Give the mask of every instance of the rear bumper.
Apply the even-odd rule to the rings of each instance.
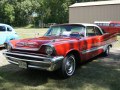
[[[61,67],[62,61],[64,57],[63,56],[59,56],[53,57],[50,56],[36,55],[23,54],[19,53],[14,53],[6,51],[3,53],[8,60],[8,62],[13,63],[11,64],[15,64],[19,66],[21,61],[22,63],[23,61],[26,65],[27,66],[21,68],[32,68],[41,69],[49,71],[53,71],[59,69]]]

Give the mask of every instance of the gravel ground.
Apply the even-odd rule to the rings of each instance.
[[[4,48],[0,48],[0,67],[5,65],[9,64],[3,54],[3,52],[6,50]]]

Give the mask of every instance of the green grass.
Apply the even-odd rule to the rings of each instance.
[[[27,70],[21,69],[14,65],[8,63],[7,64],[5,59],[0,59],[1,60],[4,62],[6,62],[1,66],[0,64],[0,90],[120,90],[120,49],[117,49],[114,54],[113,50],[110,55],[106,57],[99,56],[91,60],[91,62],[85,64],[77,68],[75,75],[67,79],[64,79],[60,78],[58,73],[56,72],[51,72],[36,70]],[[39,36],[41,36],[45,33],[47,29],[30,29],[16,28],[17,33],[19,34],[21,38],[29,38],[36,37],[35,33],[40,33]],[[116,43],[114,49],[117,45],[117,48],[120,47],[120,36],[118,36],[119,41]]]
[[[118,35],[117,38],[120,42],[120,35]]]
[[[118,41],[112,46],[119,48],[120,48],[120,35],[118,35],[117,38]]]
[[[29,28],[31,29],[27,28],[28,29],[22,28],[15,28],[15,30],[20,37],[21,38],[32,38],[40,36],[43,36],[46,32],[48,28]]]

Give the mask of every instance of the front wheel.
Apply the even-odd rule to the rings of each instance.
[[[68,57],[67,55],[63,61],[61,70],[62,74],[63,77],[66,78],[72,76],[74,73],[76,68],[76,64],[74,55],[68,55]]]
[[[6,43],[4,43],[5,50],[6,49],[7,49],[8,44]]]

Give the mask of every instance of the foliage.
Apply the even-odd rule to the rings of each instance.
[[[14,24],[16,26],[23,26],[27,25],[31,23],[37,23],[38,25],[38,22],[49,23],[66,23],[68,22],[68,18],[69,6],[74,3],[77,2],[95,1],[99,1],[97,0],[0,0],[0,22],[3,23]],[[33,12],[37,13],[37,17],[33,17],[32,14]]]
[[[1,18],[0,19],[3,19],[1,20],[5,23],[12,23],[13,22],[15,17],[14,14],[15,13],[14,10],[13,5],[12,5],[8,3],[7,2],[7,1],[2,2],[1,0],[0,5],[1,3],[0,9],[1,9],[0,13],[1,13],[0,17],[3,17]]]

